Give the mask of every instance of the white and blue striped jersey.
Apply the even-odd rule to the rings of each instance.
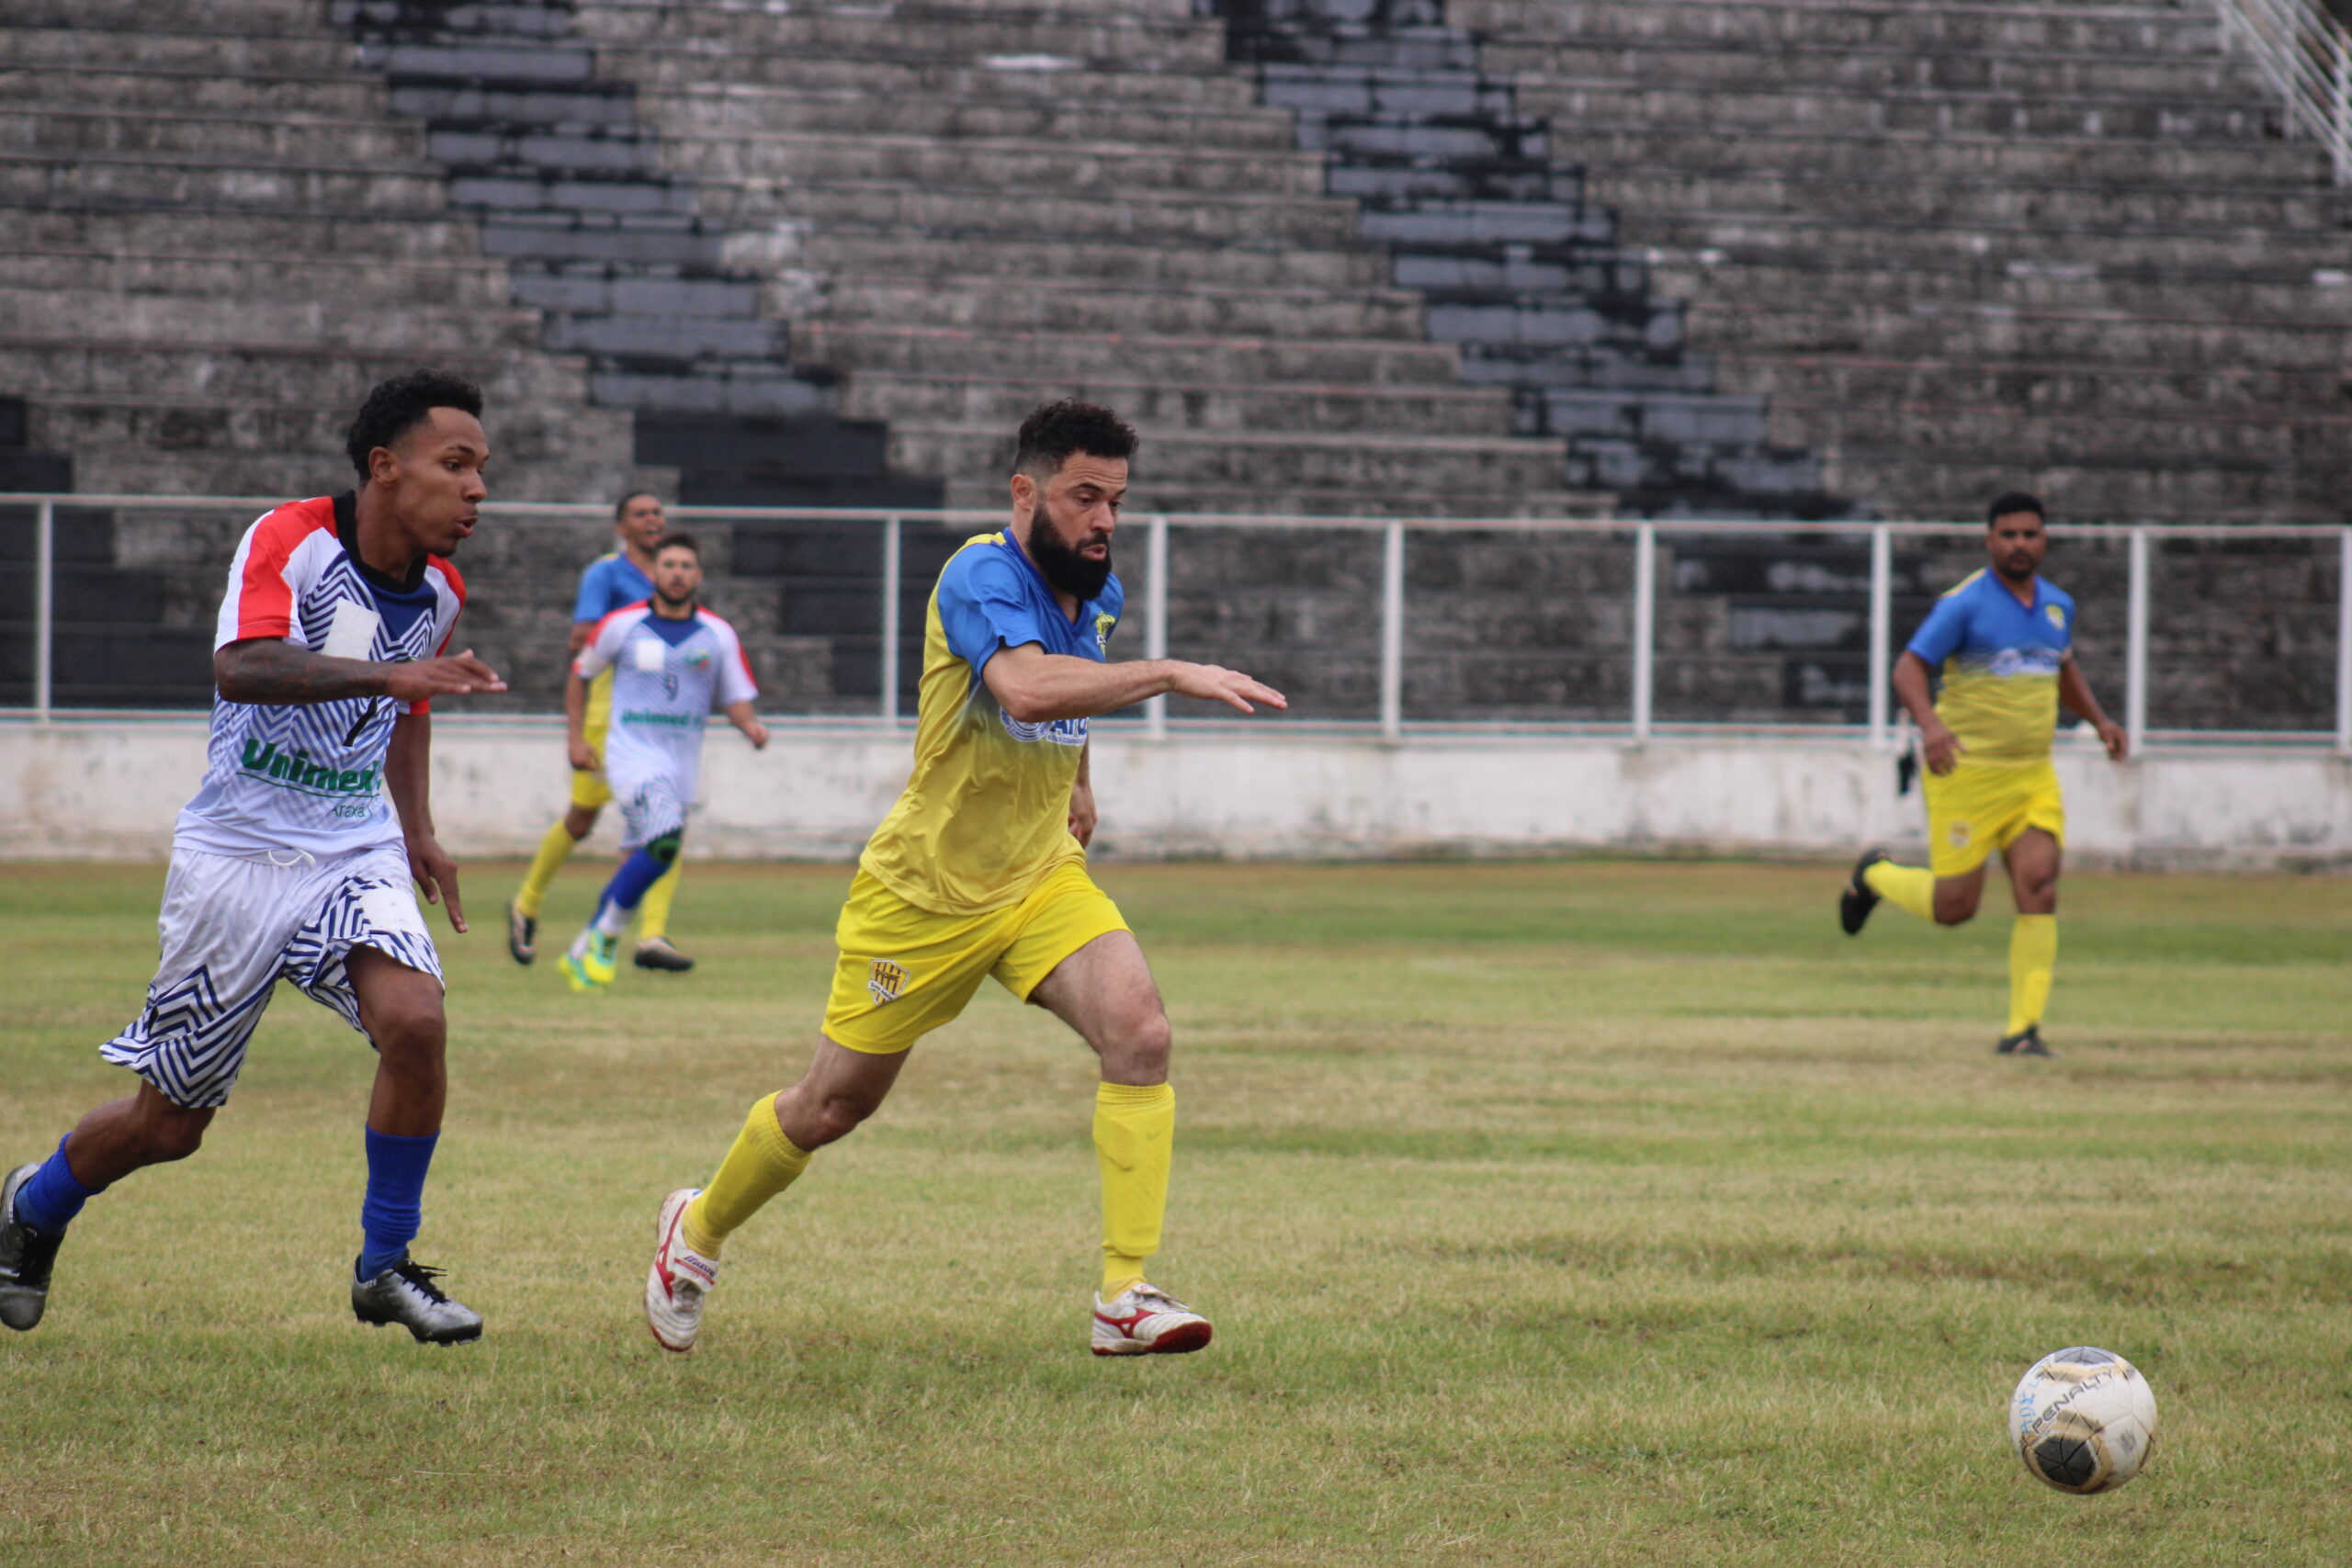
[[[411,707],[390,698],[353,698],[310,705],[246,705],[215,695],[204,784],[175,823],[175,844],[214,853],[246,857],[295,850],[323,859],[401,843],[401,830],[384,786],[383,767],[395,720]],[[392,581],[358,560],[355,497],[349,493],[282,504],[251,525],[234,555],[216,627],[215,649],[255,638],[277,638],[329,657],[394,662],[433,658],[446,649],[463,602],[464,587],[454,567],[438,557],[422,556],[403,581]]]
[[[695,799],[703,734],[712,707],[755,699],[758,692],[739,637],[729,622],[699,605],[684,619],[664,618],[647,601],[623,607],[604,617],[575,661],[574,670],[586,682],[608,667],[613,670],[611,720],[602,758],[605,775],[618,797],[638,782],[655,774],[669,781],[684,804]]]

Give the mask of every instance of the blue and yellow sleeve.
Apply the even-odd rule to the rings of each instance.
[[[950,651],[971,667],[976,678],[999,648],[1046,641],[1020,575],[1026,568],[1001,549],[983,545],[966,548],[951,560],[941,578],[935,599],[942,629]]]

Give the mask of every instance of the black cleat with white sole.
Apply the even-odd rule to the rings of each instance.
[[[42,1166],[36,1160],[15,1168],[0,1184],[0,1325],[19,1332],[31,1331],[43,1318],[54,1259],[63,1235],[38,1231],[17,1221],[15,1212],[18,1191]]]
[[[353,1312],[359,1322],[372,1325],[398,1325],[406,1327],[418,1342],[446,1345],[475,1340],[481,1334],[482,1319],[478,1313],[452,1300],[433,1282],[446,1271],[419,1265],[404,1254],[401,1260],[368,1280],[358,1279],[356,1259],[351,1294]]]
[[[518,964],[530,965],[535,960],[537,919],[522,912],[517,903],[510,902],[507,908],[507,926],[510,954]]]
[[[2001,1036],[1996,1046],[1996,1054],[2054,1058],[2056,1054],[2042,1041],[2039,1033],[2039,1025],[2035,1024],[2018,1033]]]
[[[1839,916],[1842,929],[1849,935],[1859,934],[1872,910],[1883,900],[1883,896],[1868,886],[1863,875],[1870,867],[1890,858],[1883,849],[1873,848],[1864,852],[1854,866],[1848,886],[1840,893]]]
[[[633,961],[635,966],[646,970],[674,973],[684,973],[695,968],[695,960],[681,953],[662,937],[640,939],[634,951]]]

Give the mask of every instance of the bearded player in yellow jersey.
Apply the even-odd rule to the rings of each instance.
[[[1233,670],[1170,660],[1105,662],[1124,601],[1110,555],[1136,435],[1107,409],[1068,400],[1037,409],[1020,428],[1008,527],[969,539],[944,569],[928,610],[913,771],[904,793],[866,845],[836,929],[840,955],[815,1058],[797,1085],[758,1100],[707,1188],[673,1190],[662,1206],[644,1310],[657,1341],[675,1352],[693,1348],[726,1237],[802,1173],[814,1151],[844,1136],[881,1106],[916,1039],[956,1017],[987,976],[1065,1021],[1098,1053],[1102,1071],[1092,1125],[1102,1182],[1103,1269],[1090,1334],[1096,1355],[1190,1352],[1210,1342],[1209,1321],[1144,1280],[1144,1263],[1159,1247],[1174,1122],[1168,1019],[1141,951],[1114,905],[1088,877],[1085,851],[1095,819],[1087,753],[1089,718],[1166,694],[1222,702],[1242,713],[1288,705],[1281,694]]]
[[[1901,656],[1893,677],[1897,694],[1919,729],[1927,769],[1924,789],[1929,816],[1930,867],[1899,866],[1875,848],[1862,854],[1840,899],[1841,925],[1856,935],[1882,897],[1943,926],[1963,924],[1978,910],[1987,857],[1997,849],[2005,858],[2018,914],[2010,946],[2011,996],[2007,1024],[1995,1049],[2003,1055],[2053,1055],[2039,1033],[2056,955],[2056,895],[2064,831],[2064,807],[2050,748],[2060,704],[2093,726],[2112,760],[2127,755],[2127,733],[2102,712],[2072,653],[2075,601],[2038,574],[2049,543],[2042,508],[2034,496],[2012,491],[1991,503],[1986,537],[1989,564],[1944,594]],[[1940,671],[1942,691],[1930,702],[1929,674]]]

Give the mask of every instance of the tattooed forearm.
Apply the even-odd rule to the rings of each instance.
[[[386,694],[388,675],[385,667],[369,661],[325,657],[278,639],[256,639],[233,644],[214,653],[214,679],[221,695],[230,701],[247,704],[301,705]]]

